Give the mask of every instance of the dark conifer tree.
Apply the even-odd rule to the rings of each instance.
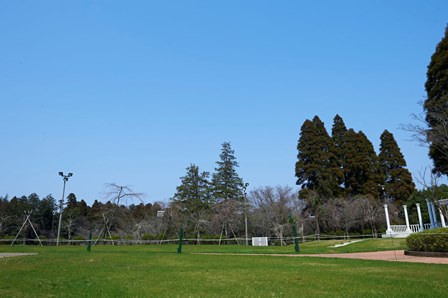
[[[208,179],[210,173],[206,172],[199,173],[199,168],[193,164],[186,168],[187,172],[185,176],[181,177],[181,183],[177,188],[177,190],[172,200],[175,205],[177,205],[184,219],[184,223],[190,228],[190,232],[197,234],[199,240],[202,223],[204,223],[211,205],[211,198],[210,183]]]
[[[343,145],[345,141],[345,136],[347,132],[347,128],[342,118],[338,115],[335,115],[332,130],[332,138],[338,155],[340,155],[341,148]]]
[[[365,181],[362,190],[361,194],[369,194],[378,199],[380,192],[381,186],[384,182],[379,163],[378,157],[374,149],[373,145],[367,137],[361,130],[358,133],[360,139],[360,143],[362,150],[360,150],[360,154],[362,154],[364,149],[366,159],[364,167],[365,171]]]
[[[368,195],[369,194],[377,198],[379,194],[379,190],[382,180],[377,157],[372,144],[361,130],[358,134],[352,129],[348,129],[346,136],[346,141],[342,148],[345,162],[344,166],[345,186],[348,196],[354,196],[360,194]]]
[[[343,179],[343,175],[342,171],[338,165],[333,141],[327,132],[322,121],[316,115],[312,121],[306,119],[301,128],[301,135],[299,139],[297,147],[298,153],[298,160],[296,163],[295,172],[297,179],[297,185],[301,185],[301,188],[315,191],[323,198],[329,198],[338,194]]]
[[[424,107],[426,114],[426,121],[429,127],[427,138],[430,144],[429,156],[433,160],[435,173],[444,174],[448,174],[448,134],[446,133],[448,124],[448,68],[448,25],[445,30],[445,35],[436,48],[435,52],[432,56],[427,72],[427,80],[425,86],[427,94],[427,98],[424,103]]]
[[[177,188],[177,190],[172,200],[180,205],[181,211],[189,215],[189,216],[198,217],[197,214],[206,209],[210,206],[211,199],[210,182],[208,181],[209,173],[205,172],[200,173],[199,168],[193,164],[187,168],[187,174],[181,178],[181,184]]]
[[[215,172],[212,177],[212,182],[213,192],[214,198],[218,203],[223,202],[230,200],[242,201],[244,196],[243,181],[239,176],[236,170],[239,165],[234,154],[234,151],[231,147],[230,142],[224,142],[221,149],[220,160],[216,163],[218,168],[215,168]]]
[[[338,115],[336,115],[334,119],[332,130],[332,139],[334,144],[337,163],[339,168],[343,171],[345,162],[345,157],[342,150],[344,145],[346,141],[346,137],[347,129],[345,124],[342,118]],[[341,190],[341,196],[343,193],[341,188]]]
[[[415,190],[415,185],[412,180],[412,176],[406,167],[406,162],[397,143],[394,138],[393,134],[386,130],[385,130],[381,136],[381,141],[379,159],[381,168],[385,183],[385,197],[393,201],[402,203],[409,199],[409,198]]]

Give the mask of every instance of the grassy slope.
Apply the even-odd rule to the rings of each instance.
[[[31,252],[38,252],[38,256],[0,259],[0,297],[99,296],[107,297],[130,296],[136,297],[153,296],[288,296],[294,295],[313,296],[397,296],[406,297],[424,296],[431,297],[444,296],[448,288],[444,278],[448,273],[448,266],[440,265],[335,259],[303,258],[288,258],[264,256],[234,256],[194,255],[186,253],[179,255],[173,252],[177,246],[110,246],[94,247],[92,253],[87,253],[84,247],[14,247],[0,246],[0,251]],[[225,247],[229,252],[238,250],[236,246],[185,246],[184,252],[193,251],[218,251]],[[365,247],[369,242],[361,242],[359,249],[365,251]],[[310,252],[317,252],[310,243],[308,248]]]

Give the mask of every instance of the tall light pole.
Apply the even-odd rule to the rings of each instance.
[[[64,173],[63,172],[59,172],[59,175],[63,177],[63,189],[62,198],[60,201],[59,212],[60,212],[59,216],[58,231],[57,236],[57,240],[56,244],[58,247],[59,243],[60,235],[62,220],[62,216],[63,208],[65,193],[66,182],[69,180],[67,179],[73,175],[72,173],[68,173],[68,175],[64,175]]]
[[[245,239],[246,245],[249,245],[248,238],[248,228],[247,211],[247,195],[246,190],[249,184],[250,183],[245,183],[244,186],[244,206],[245,224]]]

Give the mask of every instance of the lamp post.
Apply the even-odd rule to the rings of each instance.
[[[249,245],[248,238],[248,228],[247,211],[247,195],[246,190],[249,184],[250,183],[245,183],[243,187],[244,187],[244,206],[245,224],[245,242],[247,246]]]
[[[65,193],[66,182],[69,180],[67,179],[73,175],[73,173],[69,173],[66,175],[65,176],[63,172],[59,172],[59,175],[63,177],[63,188],[62,199],[60,200],[59,213],[59,220],[58,227],[57,240],[56,244],[58,247],[59,243],[60,235],[62,220],[62,214],[64,201]]]

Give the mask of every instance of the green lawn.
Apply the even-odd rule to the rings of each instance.
[[[405,243],[405,239],[365,239],[365,240],[341,247],[332,247],[335,245],[351,241],[349,240],[329,240],[308,242],[300,244],[300,253],[305,254],[341,253],[393,250],[395,249],[400,250],[406,248]],[[281,246],[258,247],[231,245],[187,245],[182,247],[184,252],[208,252],[231,253],[283,254],[288,254],[295,253],[293,245],[279,247]],[[177,247],[172,250],[176,251]]]
[[[176,254],[176,245],[126,246],[103,246],[93,247],[92,252],[88,254],[83,246],[59,247],[17,246],[11,247],[2,245],[0,252],[38,252],[36,256],[0,259],[0,297],[85,297],[89,296],[110,297],[169,297],[252,296],[310,296],[357,297],[361,296],[438,297],[446,296],[448,288],[444,278],[448,273],[448,266],[441,265],[338,259],[271,257],[273,256],[197,255],[190,252],[290,253],[294,247],[247,248],[243,246],[199,246],[185,245],[183,254]],[[368,240],[336,249],[337,250],[364,251],[386,249],[403,243],[396,240],[393,242],[389,240]],[[335,248],[328,248],[333,242],[322,241],[301,245],[304,252],[313,253],[334,252]]]

